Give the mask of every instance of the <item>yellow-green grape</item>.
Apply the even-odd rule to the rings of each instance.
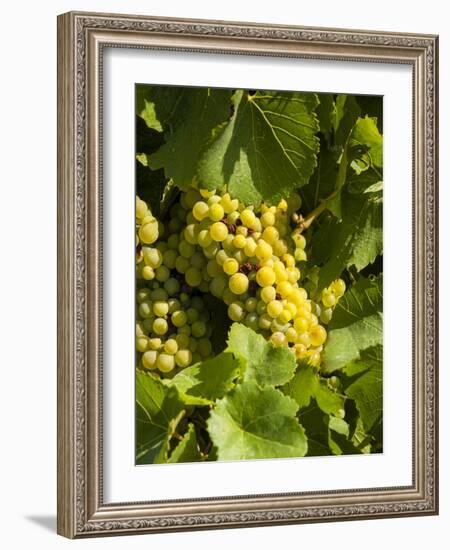
[[[149,369],[154,369],[157,367],[157,363],[158,357],[159,355],[157,351],[153,350],[150,350],[145,352],[142,356],[141,361],[144,368]]]
[[[282,310],[278,317],[281,323],[288,323],[292,318],[292,314],[287,308]]]
[[[187,259],[188,259],[194,254],[195,250],[195,246],[185,240],[182,240],[178,246],[178,250],[181,256]]]
[[[227,288],[228,284],[228,277],[224,273],[214,278],[210,283],[209,288],[212,295],[218,298],[221,298],[225,289]],[[232,291],[231,287],[230,288]]]
[[[175,366],[175,360],[174,356],[166,353],[160,353],[157,358],[156,363],[156,368],[158,368],[161,372],[166,373],[167,373],[173,370]]]
[[[157,220],[154,220],[140,226],[138,233],[140,241],[145,244],[153,244],[157,240],[159,235],[158,224]]]
[[[191,326],[192,335],[198,338],[205,336],[206,332],[206,324],[202,321],[195,321]]]
[[[294,327],[291,326],[286,330],[285,335],[288,341],[292,343],[296,341],[298,337],[298,334]]]
[[[327,289],[323,289],[321,297],[323,305],[327,308],[333,307],[336,303],[336,295]]]
[[[247,312],[251,313],[256,311],[258,303],[258,301],[257,299],[253,297],[250,297],[245,301],[244,306]]]
[[[241,302],[234,302],[229,305],[228,310],[228,315],[231,320],[235,322],[239,322],[243,320],[246,314],[245,307],[244,309],[244,304]]]
[[[183,257],[184,256],[178,256],[175,263],[175,268],[179,273],[184,274],[186,273],[190,266],[190,263],[188,259]]]
[[[238,295],[244,294],[248,290],[249,284],[249,279],[245,274],[241,273],[236,273],[230,277],[229,283],[229,287],[232,292]]]
[[[299,333],[303,333],[308,329],[309,325],[308,320],[303,317],[296,317],[294,320],[294,326],[295,330]]]
[[[240,219],[243,225],[247,227],[248,228],[253,228],[256,220],[256,217],[253,211],[249,209],[245,209],[241,212],[240,217]]]
[[[224,262],[222,266],[224,272],[228,275],[234,275],[239,269],[239,264],[237,260],[233,258],[229,258],[224,261]]]
[[[153,328],[153,332],[160,336],[165,334],[168,330],[168,324],[166,320],[163,318],[159,317],[154,320],[152,327]]]
[[[216,202],[209,207],[209,213],[208,213],[210,221],[216,222],[221,221],[225,214],[223,207],[220,204]]]
[[[310,330],[310,334],[311,344],[316,347],[320,346],[325,343],[327,336],[326,330],[325,330],[323,326],[322,326],[318,324],[317,325],[312,327]]]
[[[338,298],[342,296],[345,292],[346,288],[346,284],[345,283],[342,279],[338,279],[332,283],[331,287],[335,294]]]
[[[208,215],[209,211],[209,207],[207,203],[203,201],[199,201],[194,204],[194,205],[192,209],[192,213],[193,215],[196,220],[201,221]]]
[[[292,213],[297,211],[301,208],[302,202],[302,200],[299,194],[294,192],[290,194],[287,200],[287,210],[288,214],[292,214]]]
[[[164,345],[164,351],[169,354],[174,355],[178,350],[178,344],[175,338],[170,338],[168,339],[167,339]]]
[[[256,274],[256,280],[260,287],[270,287],[274,284],[276,280],[276,276],[274,271],[271,267],[265,266],[259,269]]]
[[[229,193],[225,193],[220,199],[220,203],[226,214],[230,214],[238,209],[239,203],[237,199],[231,199],[231,197]]]
[[[160,282],[164,282],[168,280],[170,276],[170,271],[166,266],[162,265],[156,269],[155,272],[155,278]]]
[[[221,242],[225,240],[228,234],[228,230],[227,226],[223,223],[219,221],[214,223],[213,223],[210,228],[210,234],[212,239],[217,242]]]
[[[196,287],[199,286],[202,281],[202,274],[200,270],[194,267],[191,267],[186,271],[185,276],[186,283],[192,287]]]
[[[181,310],[174,312],[171,317],[171,321],[175,327],[180,328],[178,327],[183,327],[187,322],[187,315],[185,311]]]
[[[266,303],[268,303],[276,299],[276,291],[274,287],[270,286],[267,286],[261,289],[261,299]]]
[[[263,227],[267,227],[272,226],[274,225],[276,221],[275,215],[272,211],[268,211],[261,215],[261,223]]]
[[[145,301],[140,304],[138,308],[138,312],[139,316],[143,319],[146,319],[152,317],[153,313],[152,306],[151,302],[147,301]]]
[[[153,304],[153,313],[158,317],[164,317],[168,314],[169,308],[169,306],[167,302],[163,301],[155,301]]]
[[[136,339],[136,350],[142,353],[146,351],[148,346],[148,338],[145,336],[138,336]]]
[[[142,247],[142,251],[145,264],[155,269],[159,267],[162,263],[163,257],[160,251],[156,248],[146,247]]]
[[[198,352],[202,358],[206,358],[210,356],[212,352],[212,345],[209,339],[205,338],[199,338],[198,343],[197,350]]]
[[[276,288],[277,292],[281,295],[282,298],[287,298],[293,291],[294,290],[292,284],[287,281],[283,281],[278,284]]]
[[[148,215],[149,211],[146,203],[137,196],[136,197],[136,219],[137,217],[140,221],[141,220],[147,215]]]
[[[161,338],[155,337],[153,337],[148,339],[148,347],[152,350],[158,350],[160,349],[162,345],[162,341]]]
[[[188,366],[192,363],[192,354],[190,350],[188,349],[181,349],[176,352],[175,357],[175,361],[177,366],[184,368]]]
[[[328,324],[331,320],[333,312],[333,309],[331,308],[326,308],[321,311],[320,317],[320,321],[325,324]]]
[[[279,331],[276,331],[278,332],[274,332],[271,336],[270,339],[273,344],[278,347],[283,346],[287,344],[287,339],[284,333]]]
[[[283,304],[279,301],[275,299],[275,300],[270,301],[267,305],[267,312],[272,318],[276,318],[280,315],[283,310]]]
[[[233,239],[233,241],[232,243],[235,248],[240,249],[244,249],[247,243],[247,240],[245,236],[241,234],[237,234]]]
[[[141,272],[142,278],[148,281],[153,280],[155,277],[155,272],[153,268],[149,266],[145,265],[144,267],[143,265]]]
[[[274,227],[272,226],[268,226],[270,227],[266,227],[262,233],[262,237],[268,244],[273,245],[277,242],[280,237],[278,230]]]
[[[263,330],[269,330],[271,326],[272,320],[272,319],[266,312],[259,317],[258,325],[259,323],[259,328]]]
[[[273,253],[273,251],[272,246],[263,240],[261,239],[258,243],[256,247],[255,252],[256,257],[260,260],[265,260],[271,257]]]

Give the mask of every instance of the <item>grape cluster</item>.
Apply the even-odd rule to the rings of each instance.
[[[137,278],[142,287],[138,292],[138,338],[137,348],[142,366],[146,368],[157,368],[162,372],[170,372],[175,366],[184,367],[209,357],[212,353],[208,313],[202,299],[202,294],[211,294],[226,303],[229,320],[242,323],[269,339],[277,346],[287,346],[298,359],[305,359],[315,366],[320,364],[322,347],[328,337],[324,326],[330,319],[334,306],[345,290],[345,284],[341,279],[336,281],[321,293],[320,299],[311,300],[306,289],[299,285],[301,275],[296,263],[306,260],[306,240],[299,230],[291,227],[291,221],[301,206],[301,198],[295,193],[275,206],[263,203],[256,209],[241,203],[225,190],[218,193],[192,187],[180,194],[179,200],[170,208],[168,224],[163,225],[155,219],[144,202],[137,198]]]
[[[318,290],[318,272],[313,272],[308,275],[309,280],[309,284],[306,285],[311,298],[312,308],[317,317],[319,318],[320,322],[326,325],[331,321],[335,307],[340,299],[344,295],[346,288],[345,281],[339,278],[334,281],[326,288],[321,291]]]
[[[176,367],[183,368],[212,356],[212,346],[209,338],[211,334],[210,315],[201,296],[195,293],[192,287],[186,283],[186,279],[175,270],[175,264],[180,256],[178,252],[178,242],[177,233],[172,234],[167,241],[156,240],[165,233],[164,227],[153,217],[145,202],[137,197],[136,206],[136,269],[138,282],[136,296],[137,300],[136,343],[139,364],[146,369],[157,369],[165,375],[172,373]]]

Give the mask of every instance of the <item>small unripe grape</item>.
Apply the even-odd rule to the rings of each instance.
[[[327,290],[329,289],[323,289],[321,297],[323,305],[327,308],[333,307],[336,303],[336,296],[331,292]]]
[[[262,238],[269,244],[273,246],[278,240],[280,236],[278,231],[275,227],[271,226],[265,228],[262,234]]]
[[[185,240],[181,240],[179,246],[178,245],[178,250],[181,256],[187,259],[188,259],[194,254],[195,250],[195,245],[191,244]]]
[[[187,315],[184,310],[180,310],[174,312],[171,317],[171,320],[174,326],[178,328],[183,326],[186,324],[187,320]]]
[[[159,317],[153,321],[153,331],[158,335],[163,335],[167,332],[168,328],[168,324],[166,320],[163,318]]]
[[[212,354],[212,346],[210,340],[206,338],[200,338],[198,341],[197,351],[202,356],[200,357],[205,358]]]
[[[192,335],[196,337],[196,338],[200,338],[204,336],[206,333],[206,326],[204,322],[200,321],[195,321],[191,326]]]
[[[341,279],[337,279],[337,280],[333,282],[331,286],[335,293],[337,297],[341,297],[345,292],[346,288],[346,286],[345,282]]]
[[[272,226],[275,224],[275,216],[272,212],[268,211],[261,215],[261,223],[263,227],[267,227]]]
[[[186,272],[185,274],[185,278],[186,282],[189,286],[194,287],[199,286],[202,280],[202,274],[200,270],[194,267],[190,267]]]
[[[160,282],[165,282],[170,276],[170,271],[166,266],[162,265],[156,269],[155,272],[155,278]]]
[[[246,244],[243,250],[246,255],[250,258],[254,256],[257,246],[256,242],[250,237],[249,236],[246,240]]]
[[[160,251],[156,248],[146,247],[142,247],[143,256],[144,258],[144,262],[149,266],[155,269],[159,267],[163,261],[163,257]]]
[[[183,233],[184,240],[193,245],[197,244],[197,235],[198,231],[197,229],[198,225],[193,223],[187,225],[184,230]]]
[[[290,311],[286,308],[287,309],[283,309],[278,317],[281,323],[285,323],[289,322],[292,318],[292,315]]]
[[[259,318],[258,314],[254,312],[249,312],[245,317],[244,321],[245,325],[255,331],[259,328]]]
[[[223,208],[220,204],[216,203],[215,203],[210,206],[209,210],[209,214],[208,214],[211,221],[216,222],[220,221],[224,216],[225,213]]]
[[[233,246],[239,249],[243,249],[245,246],[247,242],[246,237],[241,234],[237,234],[233,239]]]
[[[150,318],[153,314],[152,306],[150,302],[146,301],[140,304],[138,310],[139,316],[144,319]]]
[[[285,335],[289,343],[290,342],[294,342],[297,340],[298,336],[298,334],[294,327],[291,326],[286,330]]]
[[[197,189],[190,187],[184,194],[184,198],[187,208],[192,209],[196,202],[200,200],[201,196]]]
[[[141,219],[142,219],[147,215],[149,211],[146,203],[137,196],[136,197],[136,218]]]
[[[258,302],[257,298],[251,297],[246,300],[244,305],[247,312],[252,312],[256,311],[256,310]]]
[[[299,333],[303,333],[304,332],[308,329],[309,325],[308,320],[302,317],[296,317],[294,320],[294,326],[295,330]]]
[[[233,275],[238,272],[239,266],[238,261],[233,258],[229,258],[224,261],[224,262],[222,266],[223,267],[223,271],[228,275]]]
[[[323,309],[320,315],[320,321],[323,323],[328,324],[332,318],[333,310],[332,308],[326,308],[328,309]]]
[[[242,220],[243,225],[249,228],[253,228],[256,218],[256,217],[253,211],[249,209],[246,209],[241,212],[240,216],[241,222]]]
[[[287,281],[281,281],[277,286],[277,290],[281,296],[283,298],[287,298],[293,290],[293,288],[292,284]]]
[[[170,249],[166,251],[165,251],[163,255],[163,263],[166,267],[170,269],[174,269],[176,265],[176,261],[178,257],[178,251],[174,249]]]
[[[176,279],[173,277],[168,278],[164,283],[164,288],[167,292],[169,296],[172,296],[180,291],[180,282]]]
[[[310,335],[308,332],[304,332],[300,334],[299,334],[297,342],[302,344],[307,348],[309,348],[311,345],[311,340]]]
[[[239,322],[243,320],[245,316],[246,312],[242,303],[243,302],[234,302],[229,305],[228,310],[228,315],[231,320],[237,322]]]
[[[186,273],[187,269],[190,267],[190,263],[188,259],[183,257],[184,256],[178,256],[175,263],[175,267],[178,272],[182,274]]]
[[[213,242],[210,233],[208,229],[202,229],[198,234],[197,241],[199,245],[203,248],[207,248]]]
[[[239,295],[245,293],[248,289],[249,283],[249,279],[245,274],[241,273],[236,273],[230,277],[229,283],[229,287],[232,292]]]
[[[141,358],[142,364],[146,369],[155,369],[158,357],[158,352],[154,350],[149,350],[144,353]]]
[[[269,330],[272,322],[272,319],[266,312],[259,317],[259,327],[263,330]]]
[[[167,315],[169,310],[169,306],[167,302],[159,301],[157,301],[153,303],[153,312],[156,316],[161,317],[163,317]]]
[[[228,285],[228,280],[227,275],[223,274],[217,277],[216,277],[210,282],[209,287],[210,291],[212,295],[218,298],[221,298],[225,289]]]

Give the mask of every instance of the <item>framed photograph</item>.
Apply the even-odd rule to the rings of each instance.
[[[438,514],[437,321],[437,149],[437,36],[71,12],[58,17],[58,533],[71,538],[79,537]]]

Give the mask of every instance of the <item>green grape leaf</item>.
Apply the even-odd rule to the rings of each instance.
[[[246,326],[239,323],[234,323],[230,330],[228,338],[228,348],[238,360],[241,366],[243,373],[243,377],[245,381],[254,380],[261,386],[270,385],[276,386],[284,384],[293,376],[296,368],[296,364],[294,356],[290,350],[282,347],[276,347],[270,342],[266,341],[264,337],[258,334]]]
[[[306,184],[314,169],[320,141],[316,135],[320,127],[315,111],[318,101],[316,94],[307,94],[287,92],[258,92],[253,95],[240,89],[233,96],[234,113],[229,122],[221,127],[204,152],[198,167],[198,180],[209,189],[221,189],[226,183],[231,194],[246,204],[257,205],[263,200],[273,203],[288,195],[296,188]]]
[[[383,250],[383,185],[375,171],[370,170],[358,176],[354,175],[348,179],[344,189],[340,193],[341,220],[329,215],[321,218],[321,223],[311,239],[311,250],[310,259],[316,265],[322,266],[320,270],[318,285],[320,291],[341,275],[344,270],[353,267],[358,271],[373,263]]]
[[[140,104],[145,104],[145,110],[139,113],[151,128],[155,129],[162,128],[164,132],[165,143],[150,157],[150,165],[152,169],[163,169],[167,179],[172,179],[176,185],[182,189],[186,189],[192,182],[196,175],[198,161],[202,151],[206,144],[212,137],[214,128],[229,119],[231,91],[224,89],[177,87],[155,86],[145,86],[143,90],[139,90],[138,99],[138,112]]]
[[[358,119],[351,133],[349,143],[350,147],[354,149],[356,157],[354,161],[359,170],[364,170],[370,167],[382,168],[383,164],[383,139],[377,127],[376,119],[367,116]]]
[[[294,400],[284,395],[279,391],[271,387],[260,388],[255,382],[249,381],[238,385],[234,390],[218,402],[207,423],[207,428],[213,442],[217,448],[218,460],[233,460],[266,458],[300,457],[305,455],[307,451],[307,441],[303,427],[297,421],[296,414],[298,407]]]
[[[334,126],[335,138],[335,143],[343,149],[353,128],[359,117],[361,112],[359,105],[354,96],[350,95],[341,94],[336,97],[335,108]]]
[[[172,452],[167,462],[170,463],[180,463],[197,462],[203,459],[202,458],[198,446],[194,425],[191,422],[188,426],[188,430],[182,439]]]
[[[382,275],[372,280],[361,278],[349,289],[339,301],[334,311],[332,320],[328,326],[328,338],[324,350],[322,367],[326,373],[343,367],[349,362],[359,359],[361,352],[373,346],[382,345],[383,334],[382,295]]]
[[[176,387],[180,393],[185,403],[192,405],[207,405],[224,396],[234,385],[234,381],[239,373],[239,366],[238,362],[230,352],[224,352],[212,358],[181,370],[169,383]]]
[[[319,119],[320,131],[328,138],[334,126],[336,115],[336,106],[334,100],[333,94],[326,93],[318,94],[319,103],[316,109],[316,112]]]
[[[360,357],[361,358],[347,364],[343,370],[345,376],[343,380],[346,395],[355,401],[356,407],[359,412],[365,431],[369,433],[381,423],[383,404],[383,346],[379,344],[361,352]]]
[[[175,388],[170,388],[166,386],[150,374],[137,369],[136,374],[136,460],[138,464],[162,463],[166,461],[169,447],[169,443],[179,421],[185,413],[184,404]]]
[[[326,381],[320,377],[315,368],[304,363],[299,366],[295,375],[282,389],[285,394],[293,398],[297,403],[301,409],[310,405],[312,399],[315,399],[320,409],[327,414],[341,415],[344,410],[345,401],[345,397],[329,388]]]

